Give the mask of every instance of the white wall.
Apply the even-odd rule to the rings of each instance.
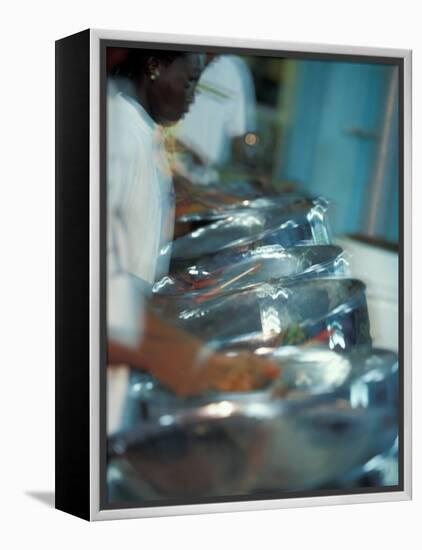
[[[415,498],[414,502],[148,520],[137,520],[90,525],[45,506],[25,493],[52,491],[54,481],[53,424],[53,259],[54,39],[88,27],[250,37],[266,39],[415,48],[415,97],[420,104],[422,57],[420,18],[416,2],[409,0],[399,2],[358,0],[351,2],[321,0],[278,2],[267,0],[257,2],[141,1],[75,0],[67,1],[18,1],[2,3],[0,131],[2,135],[1,188],[5,191],[0,206],[1,241],[3,254],[0,305],[2,313],[2,381],[0,388],[2,465],[0,469],[1,513],[0,545],[4,548],[69,549],[82,548],[114,549],[118,548],[243,550],[264,548],[379,549],[416,548],[420,542],[420,523],[422,515],[421,478],[421,399],[415,399],[415,419],[419,424],[415,434]],[[419,258],[415,257],[415,327],[421,321],[419,312],[421,272]],[[415,233],[422,229],[418,205],[422,203],[418,184],[422,173],[415,169]],[[418,351],[419,332],[415,329],[415,397],[421,389],[420,358]],[[422,147],[420,126],[415,128],[415,152]]]
[[[344,237],[335,238],[335,243],[342,247],[350,267],[350,275],[365,282],[366,288],[366,296],[370,321],[371,333],[373,345],[396,351],[398,350],[398,334],[399,330],[398,321],[399,310],[398,305],[399,284],[398,269],[398,254]]]

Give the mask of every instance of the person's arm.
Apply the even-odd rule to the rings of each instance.
[[[177,328],[163,321],[151,312],[147,310],[144,317],[144,331],[138,345],[131,347],[109,338],[108,345],[108,362],[110,366],[124,363],[136,368],[147,370],[163,384],[176,393],[183,396],[198,394],[207,390],[234,391],[242,391],[251,390],[263,385],[280,374],[280,370],[278,366],[269,361],[261,359],[249,353],[245,353],[232,357],[217,353],[204,353],[204,345],[200,340]]]
[[[124,112],[113,113],[111,108],[109,119],[112,129],[108,155],[108,222],[111,233],[108,240],[108,329],[109,333],[108,352],[108,365],[126,364],[136,368],[148,370],[163,384],[180,395],[188,395],[202,392],[207,389],[218,389],[222,382],[225,389],[234,383],[233,369],[252,370],[242,381],[242,386],[262,375],[267,378],[278,374],[278,367],[269,365],[249,354],[241,360],[217,354],[204,355],[202,341],[166,323],[142,306],[142,302],[132,299],[130,275],[150,284],[152,280],[154,264],[151,260],[156,252],[157,236],[154,231],[154,213],[151,208],[153,189],[150,184],[153,180],[150,170],[147,143],[136,136]]]

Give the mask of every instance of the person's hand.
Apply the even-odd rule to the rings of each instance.
[[[280,376],[281,372],[280,368],[275,362],[261,358],[249,352],[243,352],[233,356],[229,356],[219,353],[211,355],[207,362],[203,367],[204,377],[206,381],[208,389],[224,392],[240,392],[257,390],[265,386]]]
[[[250,391],[264,386],[279,376],[280,368],[273,362],[256,356],[248,352],[242,352],[235,356],[230,356],[210,350],[197,338],[165,322],[147,310],[145,317],[144,332],[139,345],[131,349],[109,341],[108,356],[109,364],[127,364],[133,367],[149,371],[162,384],[180,396],[196,395],[211,391]]]
[[[202,352],[197,353],[196,344],[190,346],[185,342],[181,341],[181,346],[177,351],[174,345],[163,350],[163,354],[168,354],[167,361],[159,366],[155,366],[152,370],[159,381],[175,393],[181,396],[191,396],[213,391],[218,392],[244,392],[256,390],[266,386],[280,376],[281,370],[279,366],[271,361],[257,357],[251,353],[244,352],[232,357],[221,353],[211,353],[204,361],[197,361]]]

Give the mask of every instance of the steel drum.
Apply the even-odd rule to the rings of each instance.
[[[241,247],[208,257],[202,258],[193,264],[164,277],[154,285],[153,292],[160,295],[180,297],[187,296],[193,298],[202,294],[217,292],[221,295],[237,290],[242,290],[254,287],[262,283],[269,282],[292,281],[306,278],[319,277],[330,275],[346,275],[348,271],[348,264],[340,247],[329,245],[304,246],[285,249],[279,245],[267,245],[267,246]]]
[[[169,394],[160,404],[156,394],[152,393],[152,402],[157,404],[150,417],[139,422],[136,428],[118,433],[109,439],[108,476],[109,497],[111,501],[139,502],[143,500],[249,495],[275,491],[300,491],[323,487],[329,483],[344,486],[349,473],[392,447],[397,435],[398,385],[397,355],[377,349],[368,354],[355,353],[343,355],[318,349],[295,351],[278,356],[284,372],[280,382],[262,391],[245,394],[217,394],[182,400]]]
[[[345,350],[358,346],[371,347],[369,320],[364,283],[356,279],[342,278],[321,278],[304,280],[288,283],[262,284],[252,289],[221,296],[212,296],[204,300],[202,296],[192,298],[188,296],[170,299],[165,296],[158,296],[154,298],[153,308],[157,314],[187,331],[199,337],[210,345],[220,346],[225,345],[242,346],[247,349],[254,350],[263,346],[275,348],[286,345],[304,344],[314,341],[324,343],[332,349]]]
[[[289,212],[276,209],[251,209],[247,212],[240,212],[195,230],[191,233],[175,240],[171,245],[172,264],[182,263],[224,250],[254,243],[259,246],[277,244],[286,248],[302,244],[330,244],[330,238],[326,214],[327,204],[321,201],[306,201],[306,206],[302,202],[299,208]],[[168,247],[162,253],[168,255]]]

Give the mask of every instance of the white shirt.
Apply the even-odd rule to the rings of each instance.
[[[250,72],[246,64],[240,57],[229,55],[222,55],[213,60],[206,68],[200,78],[194,102],[186,116],[178,125],[175,132],[177,138],[192,149],[208,164],[221,164],[228,159],[231,139],[249,132],[256,131],[256,120],[254,87]]]
[[[109,333],[121,336],[124,332],[131,333],[138,328],[139,300],[134,299],[137,289],[148,292],[155,280],[168,271],[169,253],[159,256],[160,250],[171,241],[174,221],[174,192],[160,129],[136,100],[120,91],[113,83],[108,91],[107,134],[107,250],[108,276],[108,319]]]

